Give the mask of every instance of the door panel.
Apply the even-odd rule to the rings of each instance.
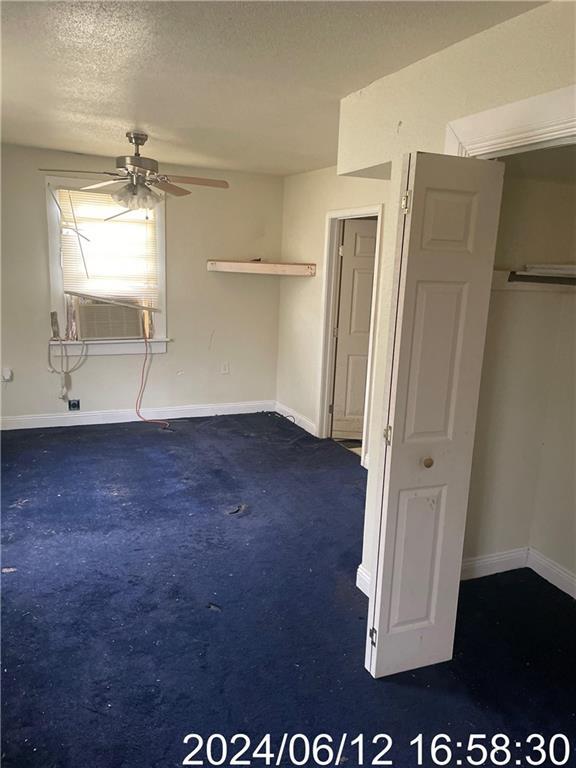
[[[362,419],[364,409],[367,363],[367,355],[348,355],[347,388],[345,402],[344,418],[353,420]]]
[[[504,168],[503,163],[420,153],[409,157],[407,187],[410,191],[410,210],[404,217],[397,258],[398,294],[393,311],[387,398],[391,440],[385,451],[380,529],[376,569],[370,602],[370,632],[367,644],[367,667],[375,677],[451,659],[477,404]]]
[[[370,301],[366,301],[367,296],[371,298],[373,278],[373,269],[362,269],[356,268],[353,272],[352,299],[349,330],[349,334],[369,334],[370,328],[370,318],[371,310]]]
[[[458,380],[457,374],[460,362],[468,284],[460,283],[419,282],[416,288],[415,315],[408,383],[406,429],[405,439],[425,441],[448,439],[452,432]]]
[[[372,292],[375,257],[377,222],[372,219],[351,219],[345,220],[340,269],[340,295],[338,311],[338,333],[336,346],[333,403],[332,438],[362,439],[365,399],[367,363],[368,359]]]
[[[421,249],[431,251],[455,251],[470,254],[475,237],[477,202],[477,197],[476,193],[465,191],[434,189],[426,189],[424,204],[424,219],[422,229],[422,240]]]
[[[399,494],[399,509],[395,539],[394,568],[391,595],[391,608],[390,631],[426,626],[433,623],[437,594],[437,574],[439,558],[439,536],[445,503],[445,486],[403,490]]]

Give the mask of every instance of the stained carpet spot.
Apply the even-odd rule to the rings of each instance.
[[[225,511],[227,515],[232,516],[240,516],[246,513],[249,507],[245,504],[240,504],[227,508]]]
[[[27,504],[29,503],[29,499],[27,498],[23,498],[25,499],[19,499],[12,504],[10,505],[10,509],[14,508],[21,509]]]
[[[208,602],[208,607],[211,611],[218,612],[222,612],[222,608],[218,604],[211,602],[209,604]]]
[[[13,567],[2,567],[1,572],[4,574],[8,574],[13,573],[17,571],[17,568]]]

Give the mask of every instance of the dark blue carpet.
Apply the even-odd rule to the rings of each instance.
[[[407,745],[416,734],[446,732],[456,739],[475,733],[505,732],[518,739],[532,732],[574,734],[576,723],[576,603],[526,569],[462,584],[454,661],[376,681],[362,668],[367,601],[353,585],[360,558],[365,475],[355,455],[333,443],[312,438],[291,423],[270,413],[176,421],[170,433],[142,423],[14,432],[4,434],[4,568],[18,569],[4,576],[3,654],[4,768],[170,768],[181,765],[187,751],[181,740],[188,733],[247,733],[255,739],[270,731],[278,744],[282,733],[392,734],[394,766],[415,766],[414,750]],[[357,764],[349,750],[347,767]]]

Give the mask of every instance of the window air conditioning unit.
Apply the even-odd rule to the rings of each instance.
[[[77,310],[78,337],[82,340],[129,339],[138,339],[143,337],[142,313],[141,309],[106,303],[79,303]]]

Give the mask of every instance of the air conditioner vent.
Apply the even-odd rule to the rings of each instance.
[[[78,335],[80,339],[87,340],[110,339],[129,339],[142,338],[142,311],[138,309],[104,303],[79,303],[78,308]]]

